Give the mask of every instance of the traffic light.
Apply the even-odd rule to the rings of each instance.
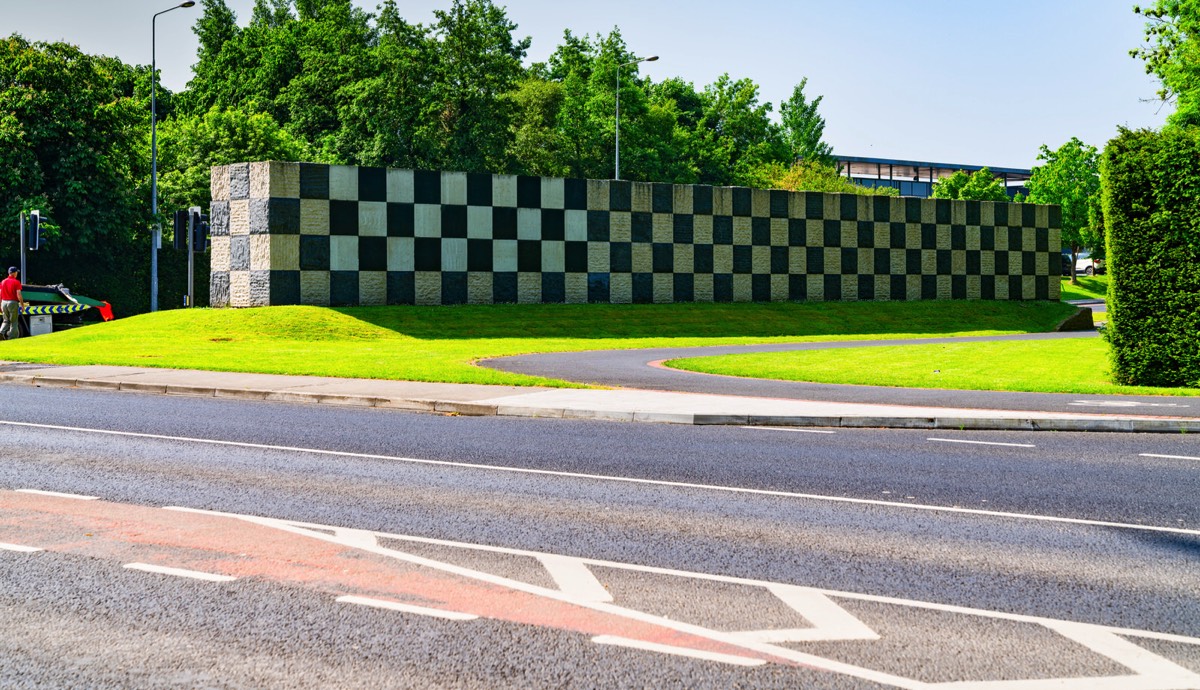
[[[192,207],[190,210],[190,225],[193,235],[193,242],[192,247],[194,252],[203,252],[208,248],[209,219],[208,215],[200,213],[199,207]]]
[[[187,251],[187,245],[189,222],[189,218],[188,211],[182,210],[178,210],[174,212],[173,223],[174,249],[177,251]]]
[[[40,247],[40,232],[41,218],[39,210],[33,210],[30,214],[30,220],[27,232],[28,244],[28,249],[37,251]]]

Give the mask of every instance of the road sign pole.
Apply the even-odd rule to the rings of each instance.
[[[20,258],[19,262],[20,272],[20,278],[23,283],[27,282],[26,273],[26,241],[25,214],[23,210],[19,215],[20,235]]]

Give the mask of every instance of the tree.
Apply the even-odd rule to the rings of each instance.
[[[872,196],[899,196],[899,190],[890,186],[866,187],[856,184],[842,175],[834,165],[822,163],[816,160],[801,160],[790,166],[774,163],[768,164],[760,170],[760,183],[754,186],[793,191],[802,191],[856,194]]]
[[[806,77],[795,88],[790,99],[781,104],[780,110],[784,136],[791,149],[793,160],[812,160],[825,164],[832,163],[832,147],[822,140],[826,121],[816,112],[824,96],[818,96],[810,102],[805,97],[804,90],[807,84]]]
[[[1000,179],[996,178],[987,167],[970,174],[960,170],[934,184],[931,196],[934,198],[1009,202],[1005,188]]]
[[[1130,51],[1131,56],[1142,59],[1145,63],[1146,72],[1158,76],[1162,86],[1157,95],[1165,102],[1175,102],[1176,110],[1168,122],[1178,125],[1200,125],[1200,0],[1155,0],[1154,5],[1147,7],[1134,6],[1134,12],[1146,17],[1145,46]]]
[[[1093,207],[1100,191],[1099,154],[1096,148],[1085,144],[1077,138],[1073,138],[1054,151],[1043,145],[1037,158],[1045,164],[1033,168],[1027,187],[1029,191],[1028,201],[1032,203],[1057,204],[1062,208],[1062,243],[1071,248],[1071,283],[1078,284],[1075,266],[1081,248],[1098,246],[1102,240],[1097,229],[1089,223],[1089,207]]]

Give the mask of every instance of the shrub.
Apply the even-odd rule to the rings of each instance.
[[[1107,258],[1110,271],[1107,338],[1110,344],[1114,379],[1122,385],[1193,386],[1200,383],[1200,132],[1170,127],[1162,132],[1122,130],[1107,146],[1102,161],[1103,209],[1107,230]]]

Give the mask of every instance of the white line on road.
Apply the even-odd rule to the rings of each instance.
[[[927,441],[963,444],[995,446],[1010,447],[1035,448],[1035,444],[1023,444],[1013,443],[991,442],[956,439],[934,438],[927,438]]]
[[[0,542],[0,550],[27,553],[31,553],[43,551],[44,550],[40,548]]]
[[[837,431],[800,428],[763,426],[743,426],[742,429],[782,431],[797,433],[822,434],[836,434]]]
[[[52,497],[64,498],[89,501],[98,500],[98,497],[67,493],[30,489],[16,489],[17,492],[47,496]]]
[[[336,598],[336,602],[353,604],[414,614],[450,620],[464,621],[477,619],[478,615],[453,611],[430,608],[371,598],[347,595]]]
[[[609,635],[593,636],[593,643],[624,647],[673,655],[743,666],[759,666],[767,663],[762,659],[756,659],[695,649],[678,647]]]
[[[613,597],[581,560],[562,556],[546,555],[538,558],[562,592],[574,597],[588,601],[613,602]]]
[[[1144,453],[1139,455],[1142,457],[1165,459],[1192,460],[1200,461],[1200,457],[1154,454]]]
[[[236,580],[235,577],[224,575],[208,573],[198,571],[141,563],[124,564],[123,568],[158,574],[181,577],[213,582],[230,582]]]
[[[203,444],[218,446],[302,453],[334,457],[389,461],[432,466],[602,481],[760,496],[808,500],[965,515],[1034,521],[1095,527],[1115,528],[1164,533],[1200,536],[1200,530],[1113,522],[1078,518],[984,510],[980,509],[812,494],[773,490],[582,473],[414,458],[207,439],[7,421],[0,421],[0,426],[8,426],[65,431]]]

